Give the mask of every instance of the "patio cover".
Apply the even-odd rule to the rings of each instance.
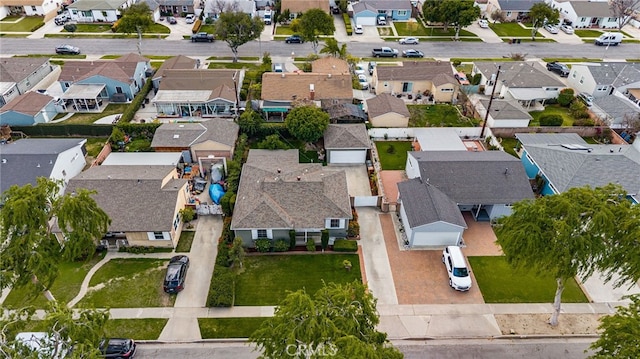
[[[510,88],[509,91],[514,98],[515,99],[521,101],[526,101],[548,99],[549,95],[541,88]]]
[[[69,87],[69,89],[61,95],[61,99],[69,100],[80,99],[93,99],[98,98],[101,93],[106,86],[107,85],[101,84],[74,84]]]
[[[640,99],[640,89],[628,89],[628,91],[634,98],[639,99]]]
[[[171,103],[202,103],[210,101],[211,94],[211,90],[159,90],[152,101],[154,102]]]

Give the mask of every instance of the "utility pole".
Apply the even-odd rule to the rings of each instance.
[[[498,79],[501,69],[501,65],[498,65],[496,74],[495,79],[491,93],[489,103],[486,112],[480,136],[482,138],[484,138],[484,135],[488,119],[490,113],[490,109],[493,101],[497,83],[498,83]]]

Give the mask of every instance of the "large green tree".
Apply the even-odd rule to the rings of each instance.
[[[138,37],[138,53],[141,54],[141,49],[142,33],[149,29],[154,22],[152,15],[152,12],[146,2],[141,2],[130,6],[122,11],[122,17],[118,20],[118,24],[116,30],[118,32],[128,34],[137,33]]]
[[[495,228],[496,235],[508,262],[516,268],[529,268],[539,273],[551,274],[556,280],[557,288],[553,304],[554,312],[548,323],[553,326],[557,325],[561,307],[561,297],[566,280],[578,276],[584,280],[597,270],[607,274],[610,280],[615,273],[621,275],[616,285],[637,281],[640,274],[640,206],[632,205],[623,189],[615,184],[593,189],[589,187],[573,188],[563,193],[515,203],[511,215],[499,219]]]
[[[312,43],[313,50],[317,55],[318,51],[319,37],[322,35],[332,35],[335,31],[335,27],[333,19],[331,15],[320,9],[311,9],[306,11],[300,19],[299,27],[304,40]]]
[[[423,5],[423,13],[426,20],[430,22],[441,23],[445,26],[445,32],[449,26],[454,26],[455,32],[455,39],[459,39],[459,33],[462,28],[471,24],[480,17],[480,8],[474,5],[474,0],[426,0]]]
[[[347,44],[340,45],[334,38],[326,38],[324,47],[320,51],[320,53],[325,54],[331,55],[331,56],[345,60],[348,54],[347,49]]]
[[[94,254],[97,240],[106,233],[110,222],[108,215],[100,209],[88,190],[79,190],[75,193],[60,194],[61,183],[41,177],[37,181],[37,185],[13,186],[3,193],[0,201],[3,205],[0,215],[0,276],[0,289],[11,287],[31,287],[33,293],[42,292],[48,300],[55,300],[49,289],[58,275],[58,267],[60,259],[71,260],[90,257]],[[65,239],[62,244],[58,242],[52,233],[55,224]]]
[[[311,105],[294,107],[286,117],[285,124],[290,133],[299,140],[307,142],[314,142],[322,137],[329,124],[329,115],[316,106]]]
[[[617,312],[613,315],[605,316],[600,319],[601,323],[599,328],[602,332],[600,338],[591,344],[591,349],[595,350],[595,354],[589,357],[592,359],[633,359],[640,358],[640,295],[630,296],[631,302],[628,307],[622,306],[618,307]]]
[[[398,359],[403,357],[402,353],[389,344],[385,334],[376,330],[375,326],[379,323],[379,317],[376,311],[376,300],[363,284],[356,282],[345,284],[328,283],[312,296],[301,290],[288,294],[276,309],[274,317],[268,318],[250,338],[262,352],[261,358],[311,358],[330,357],[341,358]]]
[[[248,42],[259,38],[264,28],[264,22],[258,17],[252,17],[243,12],[236,11],[234,12],[222,12],[215,24],[215,34],[217,38],[226,42],[233,53],[233,62],[238,62],[238,48],[242,45]]]
[[[539,29],[545,25],[545,23],[553,24],[557,24],[559,21],[559,10],[551,7],[551,6],[544,2],[540,2],[533,5],[530,10],[529,15],[530,20],[532,23],[532,31],[531,35],[533,40],[535,40],[535,37]]]

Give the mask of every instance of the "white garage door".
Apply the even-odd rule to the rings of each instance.
[[[360,163],[364,163],[366,158],[366,150],[331,150],[329,156],[329,163],[334,164]]]
[[[376,17],[366,16],[355,17],[354,21],[356,25],[367,26],[375,26],[376,24]]]
[[[412,246],[440,246],[457,245],[458,233],[454,232],[413,232],[413,241]]]

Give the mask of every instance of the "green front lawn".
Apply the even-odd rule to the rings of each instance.
[[[439,104],[435,105],[406,105],[411,115],[409,122],[409,127],[473,127],[477,125],[477,123],[461,116],[455,106],[444,104]]]
[[[401,170],[405,169],[407,156],[407,152],[413,150],[411,141],[378,141],[380,142],[375,142],[382,170]]]
[[[396,29],[398,36],[455,36],[455,29],[449,26],[446,32],[443,27],[429,27],[425,28],[421,23],[417,22],[413,23],[413,28],[409,29],[409,22],[394,22],[393,25]],[[463,36],[478,37],[475,34],[461,28],[459,36]]]
[[[154,151],[151,147],[151,140],[150,140],[146,138],[135,138],[125,146],[125,152],[154,152]]]
[[[65,121],[61,122],[61,124],[92,124],[96,121],[106,116],[118,114],[122,114],[129,104],[119,104],[111,103],[100,113],[76,113]],[[57,124],[52,124],[50,125],[54,126]]]
[[[247,338],[260,327],[261,324],[268,318],[264,317],[241,317],[237,318],[198,318],[198,322],[200,329],[201,335],[203,339],[228,338]]]
[[[490,23],[489,26],[498,36],[503,37],[531,37],[531,29],[524,28],[520,24],[513,22],[515,23]],[[540,33],[536,33],[536,37],[543,37]]]
[[[169,319],[148,318],[143,319],[112,319],[108,320],[105,327],[106,337],[115,338],[131,338],[135,340],[157,340],[168,320]]]
[[[594,58],[542,58],[543,61],[548,62],[555,62],[553,61],[566,63],[575,62],[602,62],[602,59]]]
[[[145,258],[133,258],[129,259],[113,259],[100,268],[91,279],[89,293],[78,303],[78,307],[115,308],[163,307],[172,306],[175,301],[175,296],[164,293],[162,286],[168,260]],[[90,287],[98,286],[97,289]]]
[[[183,230],[181,233],[178,244],[176,247],[175,252],[189,252],[191,249],[193,241],[195,235],[195,231],[191,230]]]
[[[292,35],[296,33],[287,25],[279,25],[279,23],[276,27],[275,35]]]
[[[569,109],[556,104],[553,105],[546,105],[545,110],[543,111],[533,111],[528,113],[534,118],[530,122],[529,126],[539,126],[539,121],[542,116],[547,115],[554,114],[562,116],[563,120],[562,126],[573,126],[574,119],[569,113]]]
[[[0,32],[31,32],[31,28],[32,29],[43,22],[43,17],[33,16],[35,17],[25,17],[18,21],[14,23],[0,22]]]
[[[476,257],[468,257],[469,262],[480,290],[486,303],[548,303],[553,302],[556,289],[556,280],[550,275],[537,275],[533,272],[522,269],[513,269],[507,262],[504,256],[480,256]],[[562,297],[562,303],[588,303],[587,299],[573,278],[566,282]]]
[[[64,262],[60,264],[58,277],[52,286],[51,291],[57,301],[67,303],[78,294],[81,285],[86,275],[93,266],[104,257],[104,254],[98,254],[92,259],[88,261],[78,262]],[[35,297],[31,297],[27,289],[23,288],[16,288],[12,290],[2,305],[8,308],[18,308],[30,305],[39,308],[45,308],[47,301],[43,295],[39,294]]]
[[[516,138],[506,137],[501,137],[503,138],[499,138],[500,142],[504,149],[504,151],[508,153],[517,158],[519,158],[519,157],[516,152],[515,149],[518,144],[518,140]]]
[[[244,263],[244,272],[238,276],[235,288],[235,306],[255,306],[278,305],[286,296],[288,291],[295,291],[304,288],[308,293],[313,294],[323,286],[323,282],[349,283],[355,280],[362,281],[361,276],[359,259],[357,254],[310,254],[306,255],[275,255],[271,256],[259,255],[246,257]],[[349,260],[353,266],[350,271],[346,271],[343,264],[343,260]]]
[[[582,38],[596,38],[600,36],[603,32],[598,30],[586,29],[575,29],[574,32],[575,35]]]
[[[76,29],[75,33],[96,33],[111,32],[111,24],[107,23],[97,23],[95,24],[91,23],[89,24],[81,23],[76,24]],[[61,32],[69,32],[63,28]]]
[[[98,137],[100,138],[87,138],[86,148],[88,156],[95,157],[99,154],[102,149],[108,138],[102,137]]]

